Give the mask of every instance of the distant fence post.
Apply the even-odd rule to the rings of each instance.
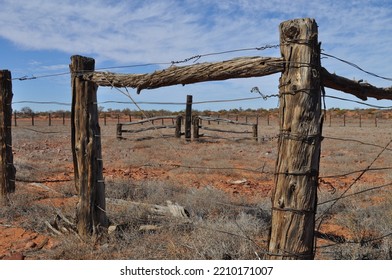
[[[51,113],[49,113],[48,116],[48,126],[51,126],[52,122],[51,121]]]
[[[181,133],[182,135],[181,130],[182,120],[182,116],[180,115],[179,114],[176,118],[176,122],[175,137],[177,138],[181,138]]]
[[[185,118],[185,139],[189,141],[191,138],[191,133],[192,115],[192,99],[193,99],[192,95],[187,95],[186,107]]]
[[[16,128],[17,124],[17,113],[15,110],[14,115],[14,125]]]
[[[194,139],[198,139],[199,137],[199,128],[200,118],[197,116],[196,115],[193,119],[193,137]]]
[[[74,168],[74,175],[75,185],[79,196],[76,213],[77,229],[79,234],[83,236],[91,235],[101,228],[107,227],[106,207],[105,206],[105,188],[103,176],[103,168],[101,148],[101,134],[98,120],[97,93],[98,86],[93,82],[86,81],[79,76],[86,71],[94,71],[95,63],[95,59],[79,56],[71,56],[71,66],[70,64],[72,91],[71,130],[72,148]]]
[[[11,125],[12,121],[12,106],[11,108],[13,94],[12,91],[12,85],[11,72],[7,70],[2,70],[0,73],[0,150],[0,189],[0,201],[1,205],[7,205],[9,202],[8,194],[15,192],[15,176],[16,170],[13,164],[12,143]]]
[[[285,69],[280,78],[280,131],[278,145],[278,153],[275,170],[275,187],[272,197],[272,215],[268,259],[314,259],[314,238],[315,222],[321,139],[321,130],[323,118],[321,107],[320,72],[320,50],[317,33],[317,23],[312,19],[298,19],[286,21],[280,24],[281,51],[283,58],[286,62]]]
[[[258,142],[258,124],[253,124],[252,127],[253,137],[256,142]]]
[[[122,126],[124,126],[120,123],[118,123],[117,126],[116,135],[117,139],[122,139]]]
[[[31,116],[32,122],[32,126],[34,126],[35,125],[34,120],[34,114],[32,111]]]

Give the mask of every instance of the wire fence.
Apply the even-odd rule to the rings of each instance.
[[[380,110],[392,108],[328,95],[324,98],[335,98],[354,103],[365,105],[378,111],[325,109],[323,145],[328,144],[327,148],[323,149],[321,167],[336,164],[335,169],[323,171],[319,178],[319,186],[322,196],[318,203],[320,211],[317,216],[317,227],[316,236],[330,243],[316,246],[322,253],[329,254],[325,249],[348,244],[358,246],[372,246],[381,240],[390,240],[392,234],[391,223],[387,224],[383,231],[366,235],[348,237],[341,233],[322,232],[327,221],[331,221],[333,216],[339,216],[340,212],[335,210],[348,201],[352,204],[362,203],[362,207],[349,209],[353,211],[365,210],[373,205],[364,203],[364,197],[374,199],[383,196],[391,199],[392,176],[389,175],[391,168],[388,159],[392,156],[391,137],[384,129],[392,126],[389,111]],[[164,139],[159,142],[152,142],[151,146],[143,144],[150,149],[167,149],[170,153],[158,160],[142,159],[138,158],[135,162],[129,161],[133,168],[143,168],[153,170],[164,169],[166,173],[178,170],[187,170],[192,172],[221,173],[228,177],[233,174],[237,175],[254,174],[251,178],[239,183],[224,183],[237,187],[249,188],[249,182],[259,180],[259,187],[264,181],[272,184],[275,175],[273,158],[276,154],[275,146],[280,136],[277,110],[257,115],[253,113],[228,114],[215,114],[217,118],[223,117],[232,120],[259,124],[259,142],[248,149],[249,155],[258,150],[259,155],[252,160],[234,155],[225,163],[218,159],[213,159],[207,154],[203,160],[185,156],[195,154],[195,147],[186,142],[179,145],[154,129],[147,135],[152,137],[144,139]],[[69,130],[70,118],[69,111],[59,113],[14,113],[14,146],[16,163],[22,171],[16,180],[21,183],[45,183],[68,182],[74,180],[70,168],[72,163],[71,150],[58,146],[70,141]],[[136,113],[125,114],[121,112],[101,112],[100,117],[103,131],[102,138],[106,145],[112,144],[115,137],[115,124],[125,121],[134,121],[152,117],[150,113],[141,109],[140,105],[144,104],[163,105],[184,105],[188,103],[174,102],[159,102],[135,101],[127,90],[115,88],[131,100],[127,102],[110,100],[99,104],[131,104],[137,107]],[[63,158],[63,164],[59,161],[55,168],[56,176],[49,176],[52,169],[42,176],[33,179],[27,169],[34,165],[18,159],[17,155],[25,154],[31,150],[36,151],[31,154],[31,161],[41,153],[42,159],[50,156]],[[197,61],[204,57],[230,53],[279,47],[279,45],[267,45],[262,47],[241,49],[193,56],[182,60],[169,62],[110,67],[104,69],[130,68],[161,64],[178,64]],[[204,104],[222,102],[233,102],[238,108],[241,101],[260,100],[277,97],[277,95],[265,96],[259,92],[260,97],[199,101],[192,104]],[[355,64],[322,52],[322,55],[339,60],[377,78],[388,80],[392,79],[367,71]],[[71,106],[71,104],[53,101],[33,101],[23,100],[13,104],[37,104]],[[69,75],[68,72],[46,75],[14,78],[15,81],[21,81]],[[140,146],[139,142],[135,142],[124,150],[130,154]],[[234,151],[238,149],[245,150],[247,145],[232,143]],[[60,144],[54,145],[57,135],[62,137]],[[159,124],[152,121],[144,125],[153,127]],[[116,166],[116,160],[109,158],[110,163]],[[123,141],[121,148],[128,145],[129,141]],[[361,155],[361,160],[356,159],[358,151]],[[26,132],[30,133],[28,138],[23,138]],[[359,224],[361,217],[354,217]],[[229,141],[230,137],[219,136]],[[361,227],[357,231],[369,230]],[[387,215],[392,213],[389,206]],[[126,140],[138,140],[130,137]],[[346,211],[342,213],[354,216]],[[67,175],[58,177],[59,173]],[[124,175],[127,168],[123,167]],[[335,163],[341,159],[341,164]],[[262,164],[254,165],[258,161]]]

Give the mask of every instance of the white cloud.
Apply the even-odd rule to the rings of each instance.
[[[314,1],[302,0],[293,1],[289,0],[236,0],[214,1],[206,0],[124,1],[87,0],[83,1],[59,0],[48,1],[0,0],[0,21],[3,27],[0,31],[0,36],[27,50],[51,50],[63,52],[68,55],[77,54],[92,56],[100,63],[105,62],[120,65],[136,63],[165,62],[184,59],[193,55],[279,43],[278,26],[282,21],[295,18],[308,17],[315,18],[319,26],[319,38],[326,53],[330,53],[354,62],[365,68],[383,75],[392,76],[392,58],[389,53],[392,42],[392,5],[390,1],[362,0],[355,1],[325,0]],[[363,75],[353,69],[330,58],[322,61],[329,70],[350,77]],[[247,55],[249,53],[238,53],[205,58],[199,61],[218,60]],[[66,64],[57,65],[57,62],[53,65],[39,66],[44,70],[59,70],[65,68]],[[248,55],[279,56],[279,50],[269,50]],[[374,81],[376,85],[386,86],[388,83],[368,77],[368,81]],[[230,85],[239,85],[243,86],[244,82],[233,81]]]

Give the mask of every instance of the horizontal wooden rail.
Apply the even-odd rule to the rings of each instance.
[[[200,129],[204,129],[204,130],[220,132],[225,133],[241,134],[248,133],[253,133],[253,131],[237,131],[229,130],[217,129],[204,126],[199,126]]]
[[[199,119],[208,121],[223,122],[233,124],[240,125],[244,125],[253,126],[253,124],[251,123],[246,123],[235,121],[229,119],[213,117],[203,116],[199,116]]]
[[[141,124],[151,122],[158,120],[173,119],[175,119],[179,116],[156,116],[158,117],[153,117],[137,121],[121,123],[123,125],[130,125]]]
[[[321,68],[322,70],[322,81],[325,87],[326,87],[347,93],[351,94],[362,100],[366,100],[370,97],[374,98],[378,100],[384,99],[388,100],[392,100],[392,87],[388,88],[379,88],[365,82],[361,82],[348,79],[344,77],[338,76],[339,75],[329,73],[325,68]]]
[[[132,130],[121,130],[122,133],[137,133],[151,130],[162,129],[168,128],[172,129],[177,127],[174,125],[158,125],[160,126],[155,126],[138,129]],[[123,124],[118,124],[121,125]]]
[[[122,134],[125,133],[136,133],[143,132],[151,130],[166,129],[171,129],[175,128],[175,132],[174,135],[176,138],[180,138],[182,134],[181,131],[182,116],[180,115],[178,116],[164,116],[154,117],[138,121],[123,123],[119,123],[118,122],[116,131],[117,139],[122,139]],[[149,122],[152,123],[156,120],[162,120],[162,124],[164,119],[176,119],[176,121],[175,125],[157,125],[149,127],[137,129],[123,129],[123,126],[125,126],[141,124]]]
[[[209,131],[213,131],[222,133],[241,134],[251,133],[253,137],[251,138],[257,141],[258,141],[258,124],[242,123],[228,119],[221,118],[217,118],[205,116],[196,116],[193,121],[194,131],[194,138],[197,139],[201,137],[206,135],[198,133],[200,129],[203,129]],[[252,131],[240,131],[228,130],[213,128],[205,126],[201,126],[200,123],[203,120],[209,121],[224,122],[236,125],[243,125],[250,126],[252,127]]]
[[[122,87],[127,87],[136,88],[138,95],[144,89],[152,89],[166,86],[191,84],[201,82],[225,80],[235,78],[241,78],[260,77],[282,72],[284,68],[284,64],[282,58],[263,57],[255,56],[257,57],[245,57],[237,58],[221,62],[211,63],[202,63],[178,67],[174,65],[166,69],[157,71],[150,74],[119,74],[107,72],[93,72],[83,74],[83,79],[94,82],[99,86]]]

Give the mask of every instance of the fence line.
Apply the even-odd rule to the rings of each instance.
[[[391,151],[387,144],[383,149],[368,167],[368,168],[355,172],[355,173],[359,172],[361,173],[349,187],[345,190],[341,196],[332,200],[319,203],[322,204],[329,202],[336,202],[342,199],[347,197],[356,195],[365,192],[364,191],[358,192],[354,194],[345,195],[350,188],[357,182],[358,182],[363,175],[368,172],[371,171],[385,170],[390,169],[390,167],[378,168],[370,168],[373,164],[385,150]],[[329,137],[329,139],[347,141],[351,141],[362,144],[367,145],[378,147],[383,147],[375,144],[365,143],[357,140],[351,139],[347,139],[335,138]],[[198,55],[189,58],[182,61],[172,61],[171,64],[180,63],[184,63],[192,60],[196,61],[202,57]],[[364,70],[359,67],[355,67],[368,74],[370,74],[379,78],[386,79],[390,80],[390,78],[383,77],[370,72]],[[392,184],[387,184],[386,185],[375,187],[365,191],[378,189],[390,186]],[[30,78],[32,79],[55,76],[56,74],[51,75],[47,75],[34,77]],[[329,207],[321,216],[320,226],[322,221],[323,217],[332,207]],[[190,166],[186,167],[181,165],[182,168],[189,168],[198,169],[203,167],[195,167]],[[31,79],[27,77],[22,77],[17,80],[26,80]],[[390,107],[386,107],[371,105],[377,108],[392,108]],[[331,175],[329,176],[319,177],[321,178],[332,178],[333,176]],[[253,171],[263,174],[271,174],[265,172]],[[381,238],[389,237],[392,234],[387,234]],[[357,101],[347,100],[348,101],[358,103]],[[215,55],[219,53],[213,53],[208,55]],[[333,56],[321,53],[328,56],[333,57]],[[257,97],[255,99],[259,99],[262,97]],[[377,122],[375,122],[375,126],[377,126]],[[34,132],[42,133],[38,131],[34,131]],[[212,169],[210,168],[204,167],[206,169]],[[334,175],[335,178],[339,175]],[[334,97],[327,96],[327,97],[334,98]],[[360,120],[360,127],[361,125],[361,118]],[[343,60],[337,59],[346,62],[348,62]],[[63,75],[63,73],[57,75]],[[164,105],[163,103],[158,105]],[[352,175],[354,172],[350,172]],[[351,66],[356,66],[355,64]],[[137,102],[139,104],[143,103]],[[364,102],[360,104],[365,104]],[[246,170],[240,169],[244,171]],[[349,175],[348,173],[345,175]],[[228,101],[221,101],[226,102]],[[222,102],[218,101],[216,102]]]

